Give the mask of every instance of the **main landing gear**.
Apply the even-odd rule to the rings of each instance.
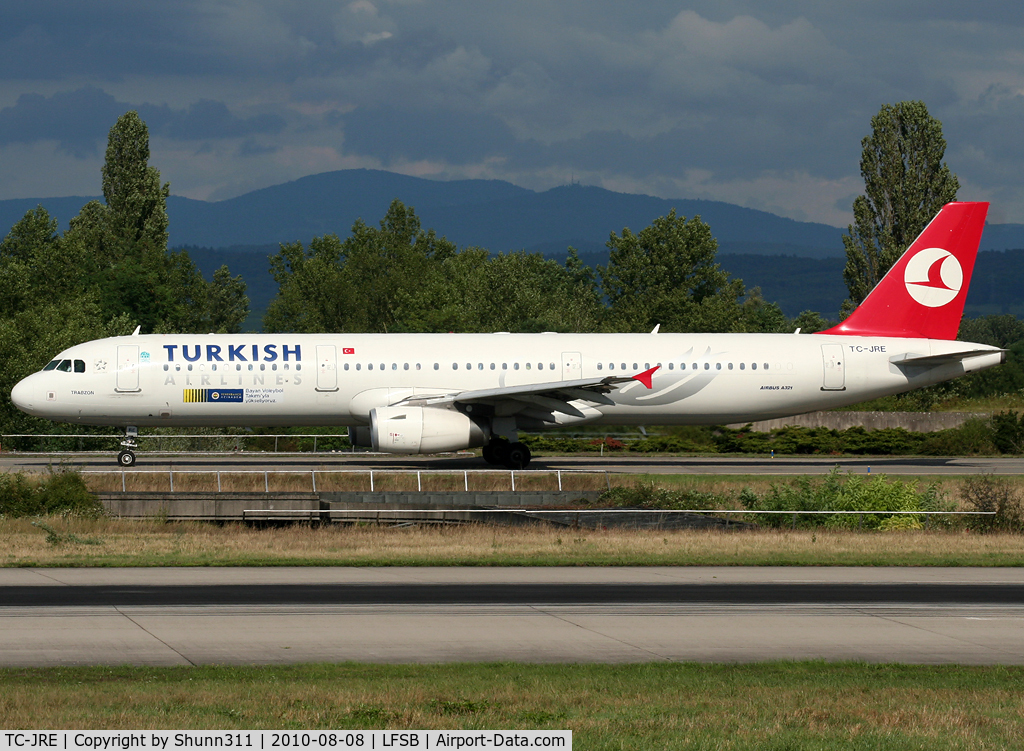
[[[483,447],[483,457],[488,463],[503,465],[511,469],[525,469],[531,461],[532,456],[528,447],[519,442],[510,442],[502,438],[491,442]]]
[[[137,447],[138,428],[133,426],[127,426],[125,430],[125,437],[119,444],[123,447],[118,456],[118,462],[121,467],[131,467],[135,465],[136,457],[134,452]]]

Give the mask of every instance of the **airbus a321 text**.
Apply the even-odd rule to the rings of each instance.
[[[24,412],[56,421],[122,427],[125,432],[119,463],[132,466],[139,426],[347,426],[354,444],[398,454],[436,453],[482,446],[486,461],[519,469],[530,462],[530,452],[518,439],[518,433],[582,424],[649,425],[742,423],[843,406],[940,382],[1003,363],[1006,352],[991,346],[955,341],[988,207],[987,203],[950,203],[943,208],[864,301],[843,323],[817,334],[477,334],[137,335],[102,339],[73,346],[15,386],[10,398]]]

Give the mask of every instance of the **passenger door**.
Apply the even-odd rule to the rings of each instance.
[[[139,345],[117,345],[116,382],[115,391],[120,392],[140,392],[139,365]]]
[[[823,383],[821,391],[840,391],[845,390],[845,358],[843,344],[823,344],[822,348],[823,366]]]

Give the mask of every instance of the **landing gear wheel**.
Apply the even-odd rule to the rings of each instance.
[[[502,465],[506,463],[505,456],[509,445],[507,441],[503,440],[496,440],[483,446],[482,453],[483,458],[488,464]]]
[[[121,467],[131,467],[135,465],[136,457],[132,451],[124,450],[118,454],[118,462]]]
[[[522,443],[516,442],[508,445],[505,454],[505,463],[508,468],[513,469],[525,469],[531,461],[532,456],[528,447]]]

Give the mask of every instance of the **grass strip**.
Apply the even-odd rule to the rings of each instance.
[[[683,664],[585,665],[471,664],[419,665],[338,664],[273,667],[102,668],[0,669],[0,715],[6,728],[174,729],[405,729],[572,729],[577,749],[1019,749],[1024,743],[1024,667],[917,666],[811,662],[774,662],[748,665]]]
[[[1024,546],[1020,535],[1005,533],[980,534],[968,531],[918,530],[883,532],[836,530],[662,531],[618,529],[589,530],[566,528],[469,525],[453,527],[390,527],[382,525],[332,525],[320,527],[299,524],[259,529],[238,524],[164,523],[155,520],[47,518],[49,532],[26,519],[0,520],[0,567],[243,566],[764,566],[1024,566]]]

